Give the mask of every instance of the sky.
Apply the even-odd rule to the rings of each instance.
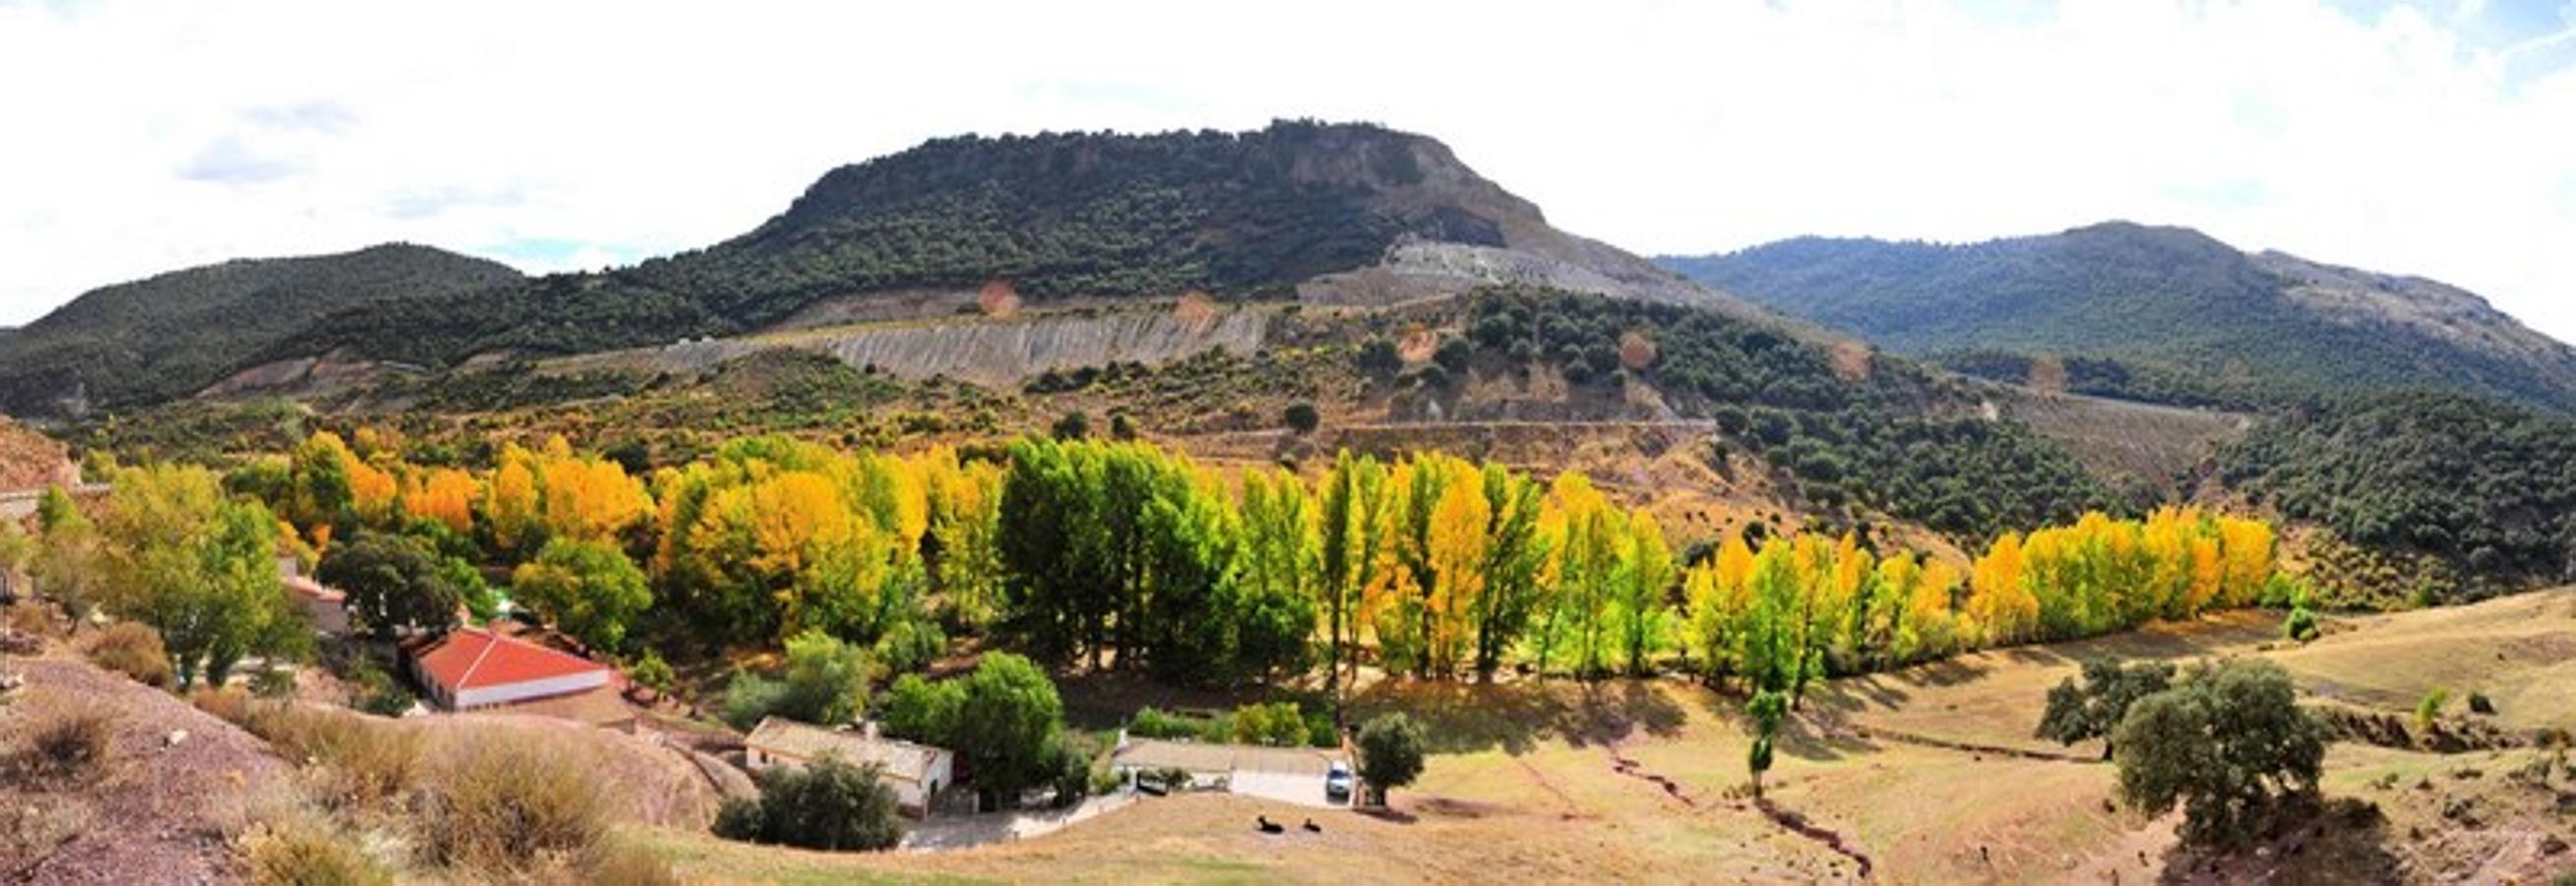
[[[1282,116],[1371,121],[1440,138],[1475,169],[1542,207],[1557,226],[1643,253],[1717,253],[1804,234],[1960,241],[2050,232],[2110,219],[2194,226],[2233,245],[2461,284],[2556,338],[2576,341],[2576,0],[2279,0],[2275,2],[1590,2],[1541,6],[1493,2],[718,4],[712,3],[0,2],[0,323],[25,323],[89,288],[228,258],[327,253],[398,239],[494,258],[531,272],[602,267],[709,244],[751,229],[827,170],[954,133],[1255,128]]]

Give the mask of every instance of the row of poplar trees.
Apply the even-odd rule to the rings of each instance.
[[[1541,482],[1503,466],[1425,452],[1387,461],[1345,452],[1312,482],[1278,467],[1225,476],[1147,443],[1026,438],[976,459],[942,448],[907,455],[845,451],[779,437],[739,438],[692,462],[635,477],[621,464],[553,441],[534,449],[504,444],[489,471],[408,464],[398,442],[364,432],[355,445],[318,433],[289,457],[244,468],[230,484],[270,502],[316,549],[329,549],[333,532],[402,532],[521,581],[520,602],[611,646],[658,618],[671,636],[756,646],[813,629],[860,641],[945,626],[999,631],[1044,660],[1141,671],[1199,683],[1256,680],[1324,668],[1339,682],[1367,661],[1420,678],[1489,678],[1506,667],[1582,676],[1649,672],[1677,648],[1701,676],[1797,690],[1816,676],[1884,669],[1981,646],[2088,635],[2255,601],[2273,581],[2273,531],[2260,521],[2172,507],[2132,521],[2090,513],[2074,524],[1999,537],[1965,576],[1940,560],[1904,551],[1876,554],[1850,536],[1731,537],[1686,571],[1651,514],[1619,507],[1578,472]]]

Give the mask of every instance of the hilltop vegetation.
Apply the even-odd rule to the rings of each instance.
[[[2188,404],[2231,393],[2278,401],[2311,394],[2408,387],[2440,388],[2561,410],[2576,409],[2576,351],[2531,332],[2468,294],[2441,288],[2441,302],[2427,306],[2429,283],[2391,279],[2270,255],[2250,256],[2191,230],[2108,223],[2055,234],[1961,245],[1800,237],[1727,255],[1665,259],[1669,267],[1757,302],[1920,356],[1974,351],[2115,360],[2157,380],[2103,391]]]
[[[2428,558],[2449,567],[2440,573],[2460,580],[2419,587],[2386,587],[2406,580],[2400,573],[2323,577],[2379,585],[2378,594],[2415,594],[2421,602],[2519,589],[2537,583],[2576,579],[2576,421],[2467,397],[2399,392],[2293,411],[2263,424],[2224,454],[2226,479],[2273,504],[2288,516],[2324,524],[2346,541],[2404,556]]]
[[[891,156],[833,170],[782,213],[748,234],[717,245],[595,275],[558,275],[517,287],[444,299],[413,300],[350,311],[323,320],[274,355],[307,354],[343,345],[371,357],[441,365],[490,350],[570,353],[743,332],[772,324],[821,299],[906,288],[974,289],[1004,279],[1022,297],[1039,300],[1076,296],[1167,296],[1198,290],[1225,296],[1277,295],[1301,279],[1371,263],[1401,236],[1501,246],[1502,221],[1447,201],[1399,201],[1393,196],[1434,176],[1479,180],[1430,139],[1370,126],[1284,121],[1253,133],[1177,132],[1139,136],[1087,133],[939,139]]]
[[[224,262],[90,291],[38,321],[0,337],[0,409],[18,415],[66,413],[65,400],[110,409],[186,396],[212,383],[254,356],[290,344],[290,336],[329,312],[364,304],[432,299],[514,283],[520,275],[501,264],[408,244],[386,244],[343,254]]]

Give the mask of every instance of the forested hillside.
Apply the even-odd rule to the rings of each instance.
[[[2427,586],[2383,589],[2436,600],[2464,593],[2472,596],[2576,578],[2576,420],[2458,396],[2399,392],[2297,410],[2262,424],[2222,456],[2226,478],[2295,518],[2322,523],[2348,542],[2406,556],[2429,558],[2446,566],[2435,575],[2462,575],[2466,587]]]
[[[2469,294],[2428,282],[2318,265],[2271,253],[2255,257],[2188,229],[2108,223],[2055,234],[1960,245],[1812,238],[1794,239],[1725,255],[1664,259],[1666,265],[1708,284],[1911,354],[1960,357],[1965,367],[1993,370],[1994,353],[2088,359],[2122,364],[2116,374],[2090,373],[2091,391],[2189,404],[2251,398],[2280,402],[2319,392],[2426,387],[2504,398],[2558,410],[2576,409],[2576,350],[2537,335]]]
[[[231,261],[92,290],[39,320],[0,337],[0,410],[19,415],[61,413],[69,404],[111,407],[185,396],[213,382],[255,354],[275,348],[308,323],[334,310],[365,304],[414,302],[515,283],[521,276],[504,265],[421,246],[388,244],[342,254],[293,258]]]
[[[1200,290],[1222,297],[1284,295],[1296,281],[1375,262],[1400,238],[1502,247],[1508,230],[1545,226],[1536,209],[1474,175],[1435,140],[1372,126],[1282,122],[1252,133],[1176,132],[1142,136],[1084,133],[949,138],[828,173],[781,214],[745,235],[714,246],[596,275],[558,276],[492,292],[349,311],[325,320],[276,355],[301,355],[345,344],[370,357],[441,365],[489,349],[565,353],[743,332],[772,324],[821,299],[908,288],[974,289],[999,279],[1032,302],[1074,296],[1169,296]]]
[[[1906,360],[1832,351],[1769,327],[1688,308],[1550,291],[1504,289],[1478,293],[1470,312],[1470,338],[1480,350],[1509,364],[1546,364],[1575,385],[1621,385],[1631,378],[1647,383],[1684,414],[1714,418],[1725,435],[1796,478],[1799,491],[1818,509],[1875,508],[1975,544],[2007,528],[2067,520],[2088,508],[2104,506],[2114,496],[2058,446],[2015,422],[1989,419],[1960,384]]]

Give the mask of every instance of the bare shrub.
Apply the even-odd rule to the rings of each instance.
[[[351,839],[346,830],[306,816],[290,816],[256,827],[241,843],[253,883],[301,886],[308,884],[390,884],[394,878]]]
[[[55,609],[35,601],[22,599],[6,607],[5,616],[0,616],[0,624],[19,634],[38,637],[63,637],[68,627]]]
[[[681,881],[664,857],[644,846],[616,840],[603,846],[588,866],[586,882],[623,884],[627,886],[677,886]]]
[[[95,822],[96,814],[88,798],[75,795],[51,795],[37,802],[27,802],[5,791],[0,791],[0,871],[17,871],[23,865],[46,857],[90,828]]]
[[[25,744],[18,754],[19,769],[28,775],[41,778],[62,778],[95,774],[105,769],[112,751],[113,717],[105,711],[88,707],[75,706],[56,709],[37,718],[26,731]]]
[[[161,637],[149,627],[136,622],[121,622],[109,627],[90,643],[86,657],[97,666],[120,673],[147,685],[166,688],[172,683],[173,669]]]
[[[249,729],[251,697],[238,687],[200,687],[188,697],[192,705],[202,711],[234,725]]]
[[[499,873],[594,859],[609,831],[609,810],[602,784],[555,740],[495,733],[456,734],[437,757],[438,780],[428,787],[419,832],[429,858],[447,866]]]
[[[314,799],[331,809],[370,808],[387,805],[412,788],[422,768],[423,738],[415,728],[350,713],[300,705],[290,701],[255,699],[235,688],[198,692],[192,699],[198,708],[238,726],[269,742],[287,758],[320,768],[313,781]]]

